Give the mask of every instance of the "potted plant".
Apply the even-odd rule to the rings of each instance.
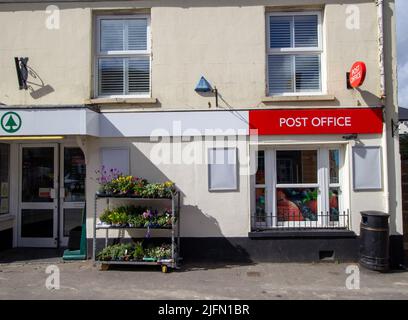
[[[137,242],[135,245],[133,253],[133,259],[137,261],[142,261],[145,254],[144,249],[142,243],[143,242]]]
[[[133,190],[133,195],[137,197],[142,197],[144,193],[145,188],[148,183],[149,182],[145,179],[140,178],[136,178],[135,177],[132,192]]]
[[[102,225],[105,226],[111,226],[112,224],[112,222],[110,218],[111,211],[107,209],[106,208],[100,216],[99,219],[100,220]]]
[[[116,169],[115,168],[108,170],[103,166],[102,166],[100,170],[96,170],[96,172],[95,172],[98,176],[96,180],[99,184],[99,188],[97,192],[97,194],[102,195],[111,195],[113,194],[113,190],[114,184],[111,182],[121,175],[121,173]]]

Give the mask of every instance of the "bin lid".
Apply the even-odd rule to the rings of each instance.
[[[371,216],[384,217],[390,217],[390,214],[384,213],[386,212],[378,211],[361,211],[361,215]]]

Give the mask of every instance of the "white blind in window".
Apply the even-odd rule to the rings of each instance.
[[[103,96],[122,95],[148,95],[150,92],[150,48],[148,42],[148,17],[122,18],[106,18],[102,17],[99,21],[100,25],[100,46],[97,60],[98,80],[98,94]]]
[[[303,47],[307,48],[318,47],[319,44],[318,39],[318,15],[297,15],[293,16],[270,16],[269,23],[270,33],[269,31],[270,49],[291,48],[298,48]]]
[[[270,93],[275,94],[294,91],[293,74],[293,57],[290,55],[269,55],[268,60],[268,66],[269,70],[268,74],[269,78],[269,89]]]
[[[279,94],[301,92],[317,92],[321,91],[321,55],[319,47],[319,18],[318,14],[302,14],[300,15],[271,15],[269,18],[269,43],[268,66],[268,85],[270,94]]]
[[[294,42],[296,48],[303,47],[318,47],[318,19],[317,15],[300,15],[298,16],[294,16],[294,30],[295,38]]]
[[[268,55],[268,72],[269,90],[270,94],[278,94],[290,92],[315,92],[321,90],[320,69],[320,55],[290,55]]]
[[[310,91],[314,92],[320,90],[320,55],[297,55],[299,56],[294,56],[295,60],[295,67],[296,89],[297,92],[306,92]]]
[[[292,47],[292,34],[291,36],[292,28],[292,24],[293,16],[270,16],[270,48],[288,48]]]
[[[100,20],[101,25],[100,30],[101,33],[100,38],[101,46],[100,48],[101,52],[124,51],[142,51],[147,50],[147,27],[148,23],[146,18],[141,19],[129,19],[125,20],[119,19],[104,19]]]
[[[136,59],[128,59],[128,93],[134,94],[145,93],[150,91],[150,61],[149,57],[143,57]]]
[[[99,60],[99,83],[100,87],[99,89],[99,93],[105,95],[120,95],[124,94],[125,69],[124,62],[124,58],[104,58]]]

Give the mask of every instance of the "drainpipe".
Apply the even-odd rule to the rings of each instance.
[[[384,0],[376,0],[377,11],[378,29],[378,46],[380,78],[380,97],[383,109],[383,114],[384,118],[383,129],[382,141],[383,147],[382,149],[383,153],[384,175],[384,208],[385,212],[389,213],[390,205],[389,185],[388,172],[388,155],[387,132],[387,124],[386,103],[387,93],[386,95],[385,73],[384,50]]]

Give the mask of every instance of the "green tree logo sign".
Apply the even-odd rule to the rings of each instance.
[[[6,112],[1,118],[1,126],[4,131],[8,133],[14,133],[18,131],[21,127],[22,123],[20,116],[17,113],[13,112]]]

